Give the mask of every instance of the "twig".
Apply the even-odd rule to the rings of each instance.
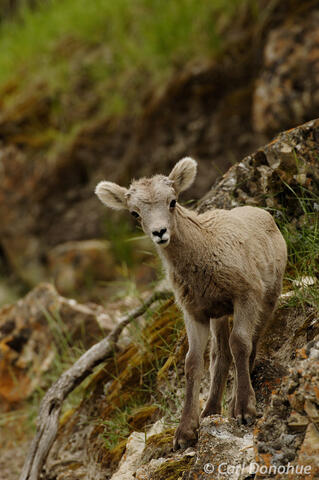
[[[37,431],[31,445],[21,473],[20,480],[38,480],[41,471],[44,463],[57,434],[61,409],[65,399],[87,376],[91,374],[93,369],[111,355],[115,348],[120,334],[129,323],[143,314],[155,301],[171,298],[172,293],[168,291],[160,291],[154,293],[151,297],[140,306],[124,317],[108,336],[93,346],[87,351],[75,362],[73,366],[63,373],[59,378],[49,389],[41,402],[39,414],[37,421]]]

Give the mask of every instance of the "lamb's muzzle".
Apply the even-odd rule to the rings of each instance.
[[[164,244],[168,244],[169,238],[170,238],[166,228],[165,227],[160,229],[152,231],[152,235],[153,239],[154,242],[159,245]]]
[[[221,413],[222,396],[231,362],[235,363],[235,376],[232,399],[229,406],[230,414],[243,423],[250,424],[256,415],[255,396],[251,383],[250,374],[254,365],[259,338],[273,314],[281,289],[287,258],[286,244],[271,215],[264,210],[254,207],[238,207],[231,210],[212,210],[200,215],[181,206],[177,201],[178,195],[192,184],[196,175],[197,163],[188,156],[177,163],[168,177],[160,175],[133,181],[128,190],[111,182],[100,182],[96,188],[96,193],[102,202],[113,209],[128,209],[141,223],[143,230],[154,242],[162,259],[177,302],[184,314],[189,346],[185,364],[186,384],[186,396],[180,424],[176,431],[174,443],[175,448],[186,447],[196,441],[199,422],[199,392],[204,363],[204,353],[211,330],[211,383],[209,396],[202,416]],[[228,317],[232,312],[234,316],[232,332],[229,331]]]

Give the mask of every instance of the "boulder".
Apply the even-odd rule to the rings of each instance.
[[[86,305],[81,305],[74,300],[61,297],[51,284],[41,284],[15,304],[4,306],[0,311],[0,401],[7,403],[17,403],[27,398],[43,383],[43,375],[52,365],[55,355],[62,356],[66,349],[81,348],[88,348],[111,329],[114,325],[102,307],[94,304]]]
[[[316,212],[318,208],[315,198],[319,192],[319,166],[318,162],[319,150],[319,119],[315,119],[294,129],[280,133],[272,142],[259,149],[253,154],[246,157],[229,169],[201,200],[198,207],[200,212],[213,208],[230,208],[241,205],[249,205],[267,208],[277,214],[285,215],[296,220],[302,216],[303,212],[298,193],[302,196],[303,187],[313,193],[313,198],[309,202],[309,211]]]
[[[111,250],[111,246],[109,242],[100,240],[85,240],[87,241],[69,242],[59,245],[48,251],[48,257],[49,271],[59,292],[64,295],[73,294],[79,289],[85,287],[89,288],[92,284],[92,282],[113,280],[116,276],[116,271],[115,260]]]

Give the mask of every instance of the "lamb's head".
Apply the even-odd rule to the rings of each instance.
[[[156,175],[150,178],[142,178],[138,180],[134,180],[128,189],[120,186],[112,182],[104,181],[100,182],[97,186],[95,192],[101,201],[110,208],[119,210],[124,209],[128,209],[132,215],[139,220],[145,233],[152,239],[155,244],[165,247],[169,244],[171,237],[174,233],[175,223],[175,209],[177,200],[179,193],[190,187],[194,180],[196,175],[197,165],[196,161],[189,157],[185,157],[176,164],[168,177],[161,175]]]

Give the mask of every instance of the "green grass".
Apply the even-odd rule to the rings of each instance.
[[[100,424],[104,426],[104,430],[102,436],[106,450],[111,450],[115,448],[121,441],[129,437],[129,436],[132,431],[129,424],[128,420],[129,418],[136,408],[143,406],[143,402],[137,403],[133,400],[130,404],[125,406],[122,408],[117,408],[115,412],[112,414],[112,418],[102,421]]]
[[[319,310],[319,215],[317,210],[319,203],[319,198],[317,194],[301,186],[298,190],[292,189],[289,185],[285,185],[291,196],[291,201],[294,201],[296,207],[294,216],[289,215],[283,210],[273,212],[277,218],[277,222],[282,233],[286,241],[288,249],[288,260],[285,278],[285,285],[286,289],[295,291],[295,295],[289,301],[296,305],[300,305],[304,302],[310,303]],[[310,277],[314,280],[314,284],[305,288],[301,288],[293,283],[297,280],[300,280],[305,277]]]
[[[230,18],[243,6],[250,8],[252,13],[256,11],[257,0],[220,0],[212,2],[198,2],[198,0],[182,0],[167,2],[160,0],[93,0],[89,2],[85,0],[51,0],[35,10],[22,7],[18,20],[4,22],[0,29],[0,86],[15,76],[23,77],[24,86],[36,79],[47,82],[53,91],[68,90],[77,75],[92,85],[103,100],[101,108],[113,113],[121,112],[134,97],[136,91],[144,91],[146,79],[152,84],[159,85],[170,76],[173,70],[182,66],[190,60],[210,57],[220,50],[223,40],[219,33],[219,22]]]

